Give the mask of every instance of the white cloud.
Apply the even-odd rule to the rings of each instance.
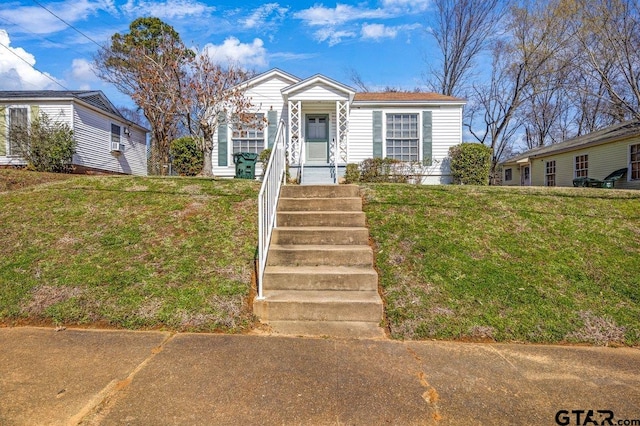
[[[366,39],[379,40],[386,38],[395,38],[399,32],[404,31],[410,31],[418,28],[422,28],[420,24],[414,24],[395,26],[386,26],[382,24],[363,24],[361,29],[361,33],[362,39]]]
[[[244,19],[240,19],[240,23],[247,29],[263,29],[266,27],[272,27],[274,23],[273,21],[278,22],[282,20],[289,9],[285,7],[280,7],[279,3],[268,3],[253,11],[251,15]],[[270,23],[268,18],[272,18]]]
[[[163,2],[159,2],[151,0],[128,0],[126,4],[122,6],[122,10],[131,15],[142,16],[153,16],[162,19],[182,18],[190,16],[201,16],[215,11],[215,7],[193,0],[167,0]]]
[[[54,89],[60,89],[60,87],[51,80],[55,80],[51,75],[42,73],[34,69],[36,61],[34,56],[21,48],[14,48],[10,46],[10,38],[8,34],[5,30],[0,30],[0,43],[7,48],[0,46],[0,90],[31,90]]]
[[[349,30],[337,30],[333,28],[329,27],[329,28],[320,29],[314,33],[314,37],[320,42],[328,41],[329,46],[333,46],[340,43],[346,38],[353,38],[357,36],[356,32]]]
[[[220,45],[208,44],[204,46],[203,50],[211,57],[213,61],[219,64],[226,65],[231,63],[246,68],[254,67],[259,68],[267,67],[267,53],[262,40],[256,37],[252,43],[241,43],[240,40],[234,37],[229,37]]]
[[[432,0],[383,0],[382,3],[384,9],[388,10],[403,11],[411,13],[421,12],[427,10],[430,6]]]
[[[94,72],[92,63],[85,59],[74,59],[72,62],[71,76],[75,84],[87,84],[90,82],[97,81],[98,79]]]
[[[367,39],[371,39],[378,40],[384,38],[395,38],[398,32],[396,28],[392,27],[388,27],[382,24],[363,24],[361,30],[362,38]]]
[[[35,6],[16,6],[4,8],[0,11],[0,17],[5,19],[10,22],[16,24],[17,28],[21,27],[32,33],[41,34],[48,34],[57,32],[68,28],[66,24],[41,7]],[[62,19],[72,25],[77,22],[86,20],[91,16],[102,10],[115,14],[115,8],[112,0],[95,1],[89,0],[68,0],[66,1],[48,4],[46,7]]]
[[[368,9],[351,6],[352,5],[337,4],[335,8],[327,8],[321,5],[316,5],[308,9],[297,12],[294,16],[299,19],[303,20],[307,25],[314,26],[334,26],[346,23],[352,21],[362,19],[383,18],[388,17],[388,13],[381,9]]]

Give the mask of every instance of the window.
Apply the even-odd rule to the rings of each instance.
[[[9,147],[8,156],[21,156],[22,154],[21,140],[25,139],[28,129],[28,108],[24,107],[11,107],[9,110],[9,114],[8,118],[9,120],[8,131]]]
[[[510,168],[506,169],[505,170],[505,181],[512,181],[513,176],[512,175],[512,169]]]
[[[546,172],[545,176],[546,186],[556,186],[556,160],[546,161]]]
[[[630,180],[640,180],[640,144],[630,145]]]
[[[575,178],[584,177],[588,177],[588,155],[586,154],[584,155],[579,155],[575,157]]]
[[[408,162],[415,162],[419,161],[419,147],[418,143],[419,139],[418,133],[418,114],[386,114],[386,121],[387,128],[386,133],[386,157]]]
[[[259,154],[265,148],[264,125],[264,114],[254,114],[250,116],[248,121],[236,123],[233,128],[232,138],[233,146],[233,153],[246,152]]]

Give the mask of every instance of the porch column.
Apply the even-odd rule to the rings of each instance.
[[[348,145],[348,130],[349,108],[349,101],[336,101],[336,136],[335,145],[333,148],[334,152],[337,153],[337,159],[335,159],[336,163],[340,162],[346,165],[348,157],[347,153]]]
[[[289,139],[287,142],[287,150],[288,160],[290,165],[296,165],[300,163],[300,153],[302,137],[302,124],[301,101],[294,102],[290,101],[288,103],[289,119],[288,121],[289,125]]]

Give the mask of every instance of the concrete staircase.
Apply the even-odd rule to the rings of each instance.
[[[283,334],[365,338],[384,337],[384,332],[379,326],[382,319],[383,305],[377,289],[377,274],[373,267],[373,254],[368,242],[368,235],[358,186],[348,185],[311,185],[303,186],[290,185],[283,187],[278,206],[277,226],[272,236],[263,283],[264,299],[254,301],[254,313],[275,332]]]

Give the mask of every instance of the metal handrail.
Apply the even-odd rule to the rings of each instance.
[[[282,184],[286,184],[285,174],[286,170],[285,127],[285,122],[281,120],[278,127],[275,140],[266,170],[265,169],[262,185],[258,197],[258,262],[257,295],[257,299],[263,299],[263,278],[268,254],[268,250],[273,230],[277,226],[276,219],[277,204]]]
[[[339,148],[338,143],[335,138],[333,138],[334,148],[334,183],[338,184],[338,166]]]
[[[300,143],[299,170],[300,170],[299,174],[299,178],[300,178],[298,183],[302,184],[303,180],[304,169],[305,159],[305,145],[304,140],[301,140]]]

